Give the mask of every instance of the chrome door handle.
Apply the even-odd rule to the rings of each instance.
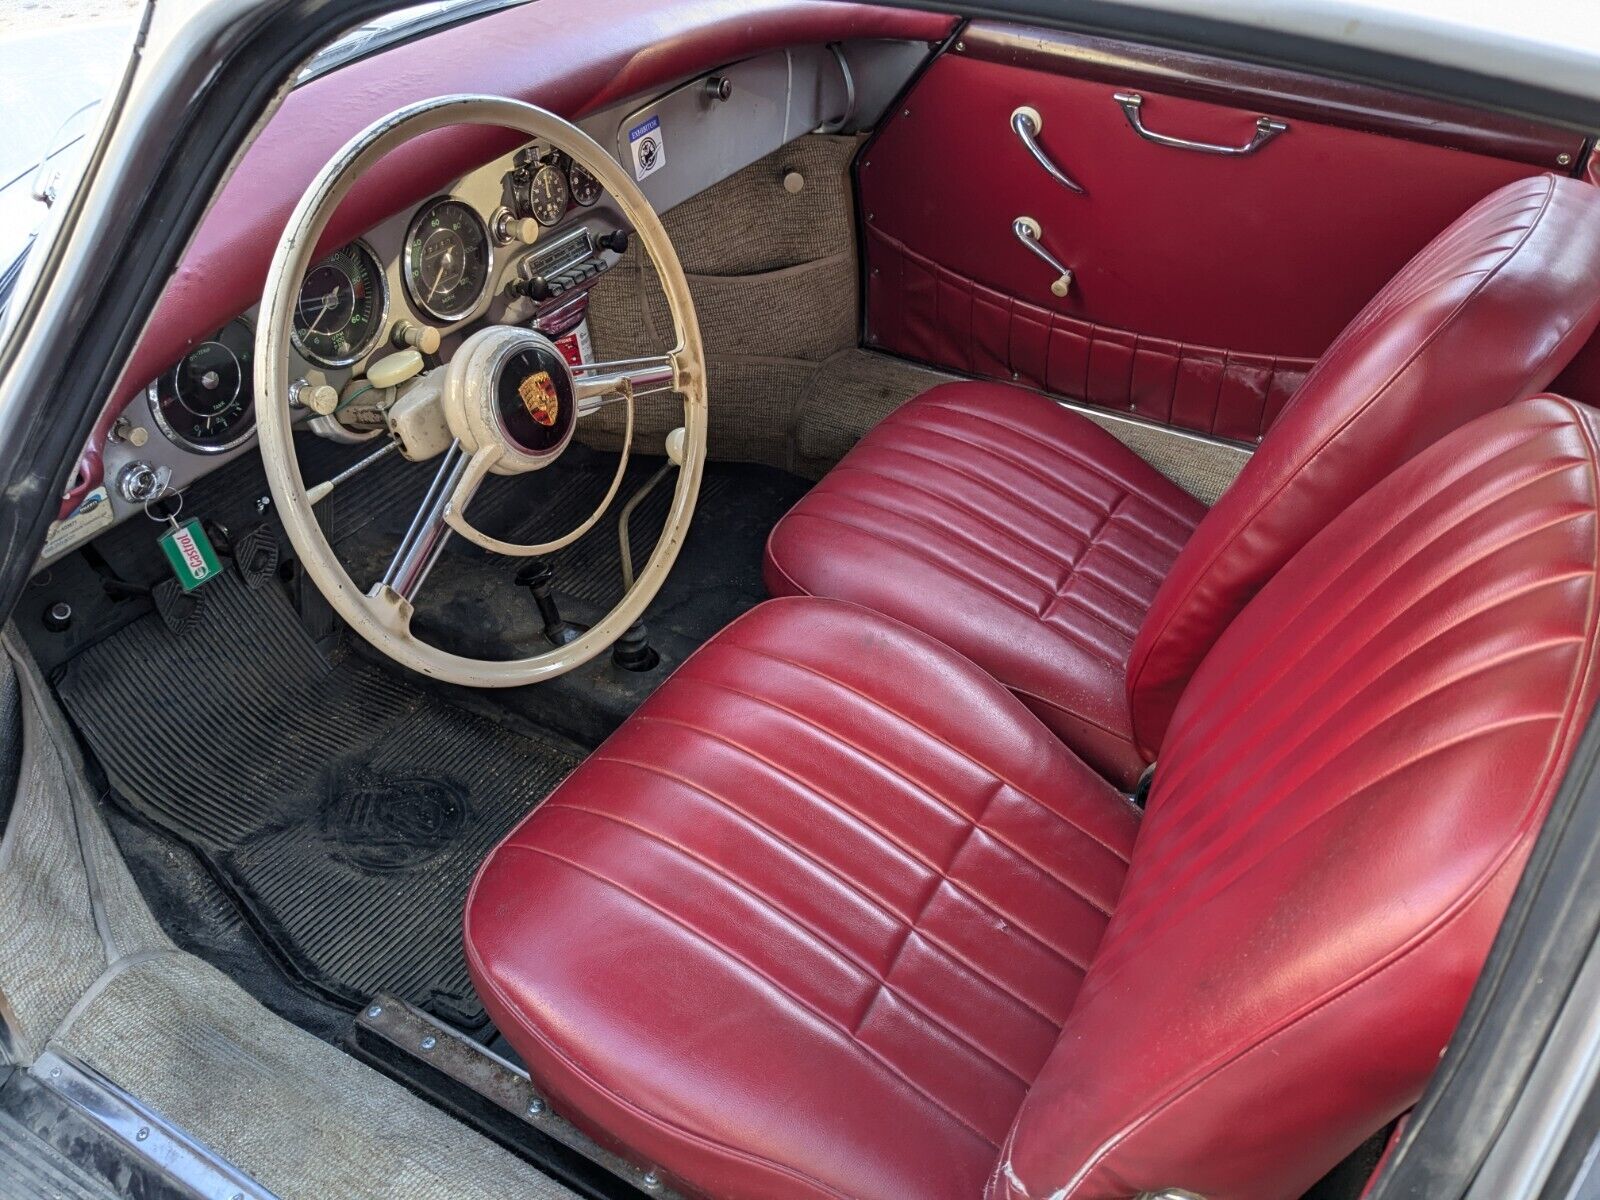
[[[1042,229],[1036,220],[1027,216],[1019,216],[1013,220],[1013,233],[1023,245],[1053,269],[1059,276],[1050,285],[1051,292],[1058,297],[1065,297],[1071,288],[1074,272],[1058,260],[1042,245]]]
[[[1086,194],[1085,189],[1051,161],[1037,141],[1037,136],[1042,128],[1042,117],[1038,111],[1030,106],[1020,106],[1011,114],[1010,123],[1012,128],[1034,159],[1057,181],[1077,194]]]
[[[1249,142],[1241,146],[1226,146],[1194,141],[1151,131],[1143,124],[1141,112],[1143,98],[1139,93],[1117,92],[1113,97],[1121,107],[1130,125],[1144,139],[1163,146],[1222,156],[1242,156],[1255,153],[1271,140],[1288,129],[1288,124],[1263,115],[1257,118],[1254,135]]]

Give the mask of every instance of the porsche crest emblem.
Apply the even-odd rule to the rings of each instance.
[[[554,426],[558,417],[560,402],[551,374],[547,371],[538,371],[524,378],[518,388],[519,395],[528,414],[536,422],[547,427]]]

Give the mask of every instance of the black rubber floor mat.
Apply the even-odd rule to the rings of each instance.
[[[582,752],[562,741],[525,736],[442,702],[405,678],[354,656],[330,663],[306,635],[277,585],[250,591],[231,571],[206,586],[202,617],[183,636],[174,636],[154,614],[139,620],[70,661],[58,680],[59,695],[103,765],[117,794],[136,814],[190,845],[242,906],[254,927],[298,977],[351,1007],[381,990],[399,994],[462,1028],[477,1029],[486,1021],[466,973],[460,934],[461,907],[473,872],[495,842],[578,762]]]

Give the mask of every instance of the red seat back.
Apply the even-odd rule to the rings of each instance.
[[[1546,388],[1600,324],[1600,189],[1578,180],[1541,176],[1518,181],[1492,193],[1438,236],[1377,295],[1324,354],[1236,481],[1203,521],[1168,573],[1134,643],[1127,678],[1135,740],[1147,759],[1158,757],[1173,709],[1201,660],[1246,603],[1321,527],[1392,470],[1460,424]]]
[[[1594,700],[1599,512],[1595,412],[1544,396],[1479,419],[1413,459],[1339,516],[1258,593],[1205,659],[1173,716],[1121,899],[1054,1050],[1024,1103],[990,1190],[994,1198],[1117,1198],[1174,1187],[1232,1200],[1296,1197],[1351,1149],[1417,1100],[1458,1018]]]

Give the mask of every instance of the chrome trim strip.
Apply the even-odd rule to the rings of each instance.
[[[1122,109],[1130,125],[1141,138],[1163,146],[1222,156],[1243,156],[1255,153],[1275,137],[1289,129],[1288,124],[1263,115],[1257,118],[1254,135],[1249,142],[1241,146],[1225,146],[1194,141],[1174,136],[1156,133],[1147,128],[1142,121],[1143,96],[1139,93],[1119,92],[1114,94],[1114,98]]]
[[[557,1113],[524,1070],[474,1040],[405,1001],[385,994],[377,996],[357,1015],[356,1024],[402,1052],[424,1063],[545,1135],[658,1200],[682,1200],[654,1168],[641,1168],[602,1149]]]
[[[210,1200],[276,1200],[276,1195],[186,1132],[65,1051],[50,1049],[40,1054],[28,1073],[126,1146],[135,1156],[151,1163],[181,1185]]]
[[[1140,427],[1154,434],[1214,447],[1223,447],[1253,455],[1260,444],[1208,435],[1107,408],[1046,393],[1040,393],[1060,406],[1098,420]]]

